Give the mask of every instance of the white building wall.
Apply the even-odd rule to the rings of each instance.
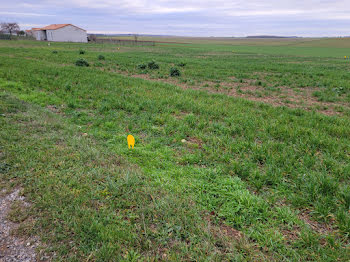
[[[46,30],[47,39],[48,41],[67,42],[87,42],[87,35],[86,31],[83,30],[74,26],[68,25],[67,26],[54,30]]]
[[[46,40],[46,35],[45,31],[41,30],[35,30],[31,32],[33,32],[33,36],[37,39],[36,40],[42,41]]]

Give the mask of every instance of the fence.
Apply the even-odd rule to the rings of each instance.
[[[130,40],[122,39],[104,38],[98,38],[90,42],[97,43],[104,43],[102,44],[108,43],[120,45],[129,46],[155,46],[155,42],[153,41],[144,41]]]
[[[12,37],[8,34],[0,34],[0,39],[3,40],[10,40],[11,38]]]
[[[22,36],[14,35],[4,34],[0,34],[0,40],[35,40],[35,38],[31,36]]]

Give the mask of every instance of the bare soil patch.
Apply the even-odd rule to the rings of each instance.
[[[309,225],[311,229],[319,234],[323,235],[327,235],[330,234],[335,231],[335,230],[332,225],[332,224],[321,223],[312,219],[308,211],[304,211],[298,214],[299,219],[303,221],[308,225]]]
[[[297,240],[298,238],[299,240],[300,232],[300,228],[297,226],[295,226],[291,229],[282,229],[281,232],[282,233],[287,244],[291,244]]]
[[[15,211],[12,207],[15,203],[23,207],[30,207],[29,203],[25,202],[24,197],[20,195],[21,189],[17,189],[11,193],[8,193],[3,190],[0,195],[0,261],[15,261],[24,262],[37,261],[38,259],[45,260],[45,257],[38,257],[36,250],[41,244],[37,237],[30,237],[21,235],[14,233],[19,229],[21,221],[26,219],[26,216],[16,216]],[[13,218],[17,217],[17,220]]]

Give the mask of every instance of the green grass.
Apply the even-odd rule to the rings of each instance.
[[[73,64],[79,59],[84,59],[94,68],[107,71],[133,75],[145,74],[154,79],[169,79],[169,70],[178,64],[183,63],[187,65],[180,69],[181,76],[177,81],[185,83],[195,83],[201,85],[206,82],[229,84],[234,84],[238,81],[259,81],[269,86],[280,87],[299,88],[307,91],[311,88],[311,93],[316,91],[321,94],[315,98],[320,102],[332,102],[338,105],[346,103],[346,114],[350,115],[349,101],[350,103],[350,76],[348,71],[350,60],[345,60],[343,55],[350,55],[350,48],[335,48],[331,45],[327,46],[321,45],[317,46],[317,43],[327,40],[314,40],[316,47],[311,46],[287,45],[283,44],[271,46],[267,45],[236,45],[210,44],[172,45],[166,44],[153,47],[123,47],[119,49],[113,45],[90,44],[83,47],[86,53],[81,55],[78,51],[83,48],[78,44],[54,43],[51,47],[41,43],[19,41],[9,44],[10,41],[2,41],[0,48],[2,55],[15,54],[17,58],[33,59],[39,62],[50,62],[64,66]],[[139,64],[147,64],[154,60],[160,65],[160,70],[140,69]],[[98,59],[99,54],[106,58],[102,61]],[[53,49],[60,52],[52,54]],[[221,87],[218,91],[226,92]],[[339,42],[345,41],[339,38]]]
[[[66,260],[80,260],[88,257],[103,260],[123,259],[206,260],[239,260],[345,261],[349,259],[350,207],[350,122],[348,116],[328,116],[299,109],[277,107],[204,91],[184,89],[170,84],[139,79],[122,75],[117,72],[139,73],[138,64],[156,60],[161,69],[145,73],[155,77],[168,75],[171,67],[180,63],[187,64],[181,68],[183,80],[206,81],[225,81],[232,76],[241,79],[253,78],[255,72],[275,73],[267,78],[269,83],[312,86],[320,82],[326,87],[315,97],[327,97],[327,92],[337,86],[337,98],[346,104],[343,96],[349,95],[347,62],[336,58],[323,59],[312,53],[307,57],[258,54],[261,47],[250,50],[256,53],[230,53],[227,45],[192,45],[188,47],[165,45],[153,47],[122,48],[118,53],[113,46],[54,44],[58,54],[52,54],[51,49],[38,42],[18,42],[19,46],[9,47],[7,43],[0,43],[0,78],[2,118],[1,142],[6,157],[1,161],[11,168],[2,175],[2,180],[22,185],[33,202],[39,218],[37,228],[42,227],[41,236]],[[239,230],[243,236],[237,240],[222,233],[225,226]],[[73,62],[82,57],[92,64],[98,62],[103,67],[76,67]],[[136,137],[135,150],[128,150],[126,140],[129,133]],[[100,53],[106,58],[103,62],[97,60]],[[83,46],[86,53],[81,55],[77,52]],[[328,57],[336,56],[340,50],[335,50]],[[55,114],[48,111],[47,107],[54,108]]]

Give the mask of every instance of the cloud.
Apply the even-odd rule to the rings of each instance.
[[[45,16],[57,16],[55,15],[50,14],[34,13],[30,13],[14,12],[6,12],[0,11],[0,15],[15,16],[36,16],[40,17]]]
[[[22,24],[72,23],[95,32],[118,32],[191,35],[206,36],[237,36],[250,35],[263,32],[267,34],[277,34],[284,35],[288,34],[299,35],[336,35],[340,34],[349,35],[350,9],[349,0],[249,0],[218,0],[214,1],[204,0],[121,0],[39,0],[0,0],[0,15],[5,16],[1,19],[16,19]]]

